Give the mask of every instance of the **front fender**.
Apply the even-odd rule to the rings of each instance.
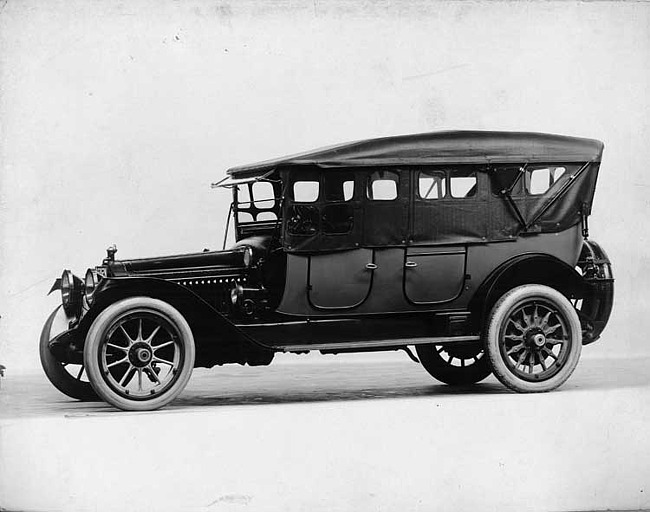
[[[220,312],[202,298],[187,288],[173,282],[151,277],[122,277],[103,279],[95,292],[93,305],[82,319],[79,327],[85,336],[95,318],[110,305],[122,299],[135,296],[144,296],[158,299],[168,303],[177,309],[187,321],[194,335],[197,351],[196,366],[209,366],[231,362],[255,364],[266,364],[259,362],[272,359],[272,349],[242,331]]]

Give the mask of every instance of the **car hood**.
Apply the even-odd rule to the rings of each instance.
[[[145,258],[118,260],[109,263],[110,273],[113,277],[130,276],[136,276],[181,277],[230,274],[243,272],[246,267],[244,263],[244,252],[247,246],[251,248],[256,259],[265,251],[266,241],[257,239],[260,237],[254,237],[242,240],[229,249],[220,251],[207,251],[192,253]]]

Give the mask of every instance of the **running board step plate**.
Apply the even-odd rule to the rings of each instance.
[[[303,352],[312,350],[355,349],[380,348],[383,347],[398,347],[411,345],[428,344],[450,344],[460,342],[472,342],[481,340],[479,336],[455,336],[451,337],[430,337],[399,339],[392,339],[365,341],[335,342],[306,344],[277,345],[272,348],[282,352]]]

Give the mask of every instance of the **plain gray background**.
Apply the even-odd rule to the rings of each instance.
[[[38,367],[37,340],[43,321],[59,301],[58,293],[45,297],[53,280],[67,267],[82,277],[87,267],[99,264],[109,244],[116,243],[123,258],[220,248],[230,196],[209,188],[231,166],[360,138],[449,129],[528,130],[598,138],[606,144],[591,222],[592,238],[602,243],[613,260],[617,283],[614,314],[601,342],[584,353],[612,357],[648,354],[648,211],[650,144],[650,4],[641,2],[346,2],[92,1],[8,1],[0,3],[1,232],[0,361],[11,371]]]

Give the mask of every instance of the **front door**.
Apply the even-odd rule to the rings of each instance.
[[[308,294],[310,303],[315,307],[321,309],[348,309],[362,304],[368,296],[372,285],[373,253],[372,249],[355,249],[353,250],[309,256],[309,273]]]

